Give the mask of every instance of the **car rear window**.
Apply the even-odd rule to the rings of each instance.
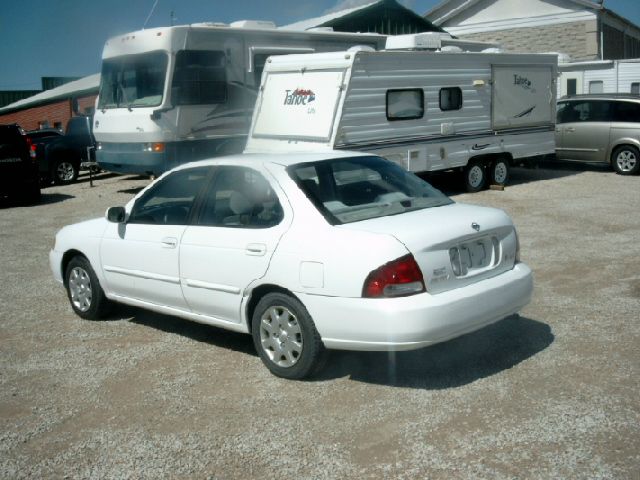
[[[335,159],[294,165],[288,168],[289,174],[311,201],[331,224],[342,224],[404,213],[410,211],[447,205],[453,201],[414,174],[383,158],[371,156]]]

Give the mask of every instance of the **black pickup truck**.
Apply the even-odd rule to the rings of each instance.
[[[83,163],[90,162],[95,162],[95,141],[92,131],[92,118],[87,116],[77,116],[71,118],[67,124],[65,135],[55,130],[35,130],[27,133],[35,147],[40,169],[40,175],[45,183],[65,184],[72,183],[77,179],[79,171]]]

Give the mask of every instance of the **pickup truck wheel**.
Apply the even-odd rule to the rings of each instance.
[[[464,174],[465,184],[466,190],[471,193],[476,192],[482,190],[486,182],[486,172],[485,168],[481,163],[476,161],[473,161],[468,163],[464,170]]]
[[[86,258],[82,256],[76,256],[68,264],[65,274],[65,284],[69,300],[72,308],[77,315],[84,319],[95,320],[103,318],[111,309],[112,303],[107,299],[94,271]]]
[[[637,174],[640,169],[640,152],[635,146],[628,145],[617,147],[612,154],[612,164],[616,173],[623,175],[630,175]]]
[[[59,160],[54,163],[52,174],[55,185],[61,185],[73,183],[77,179],[79,172],[78,166],[71,162],[64,160]]]
[[[499,185],[504,186],[508,182],[509,176],[509,164],[507,160],[503,158],[498,158],[491,163],[490,170],[490,181],[492,185]]]
[[[288,379],[302,379],[314,373],[323,363],[323,358],[326,352],[323,344],[311,317],[301,302],[291,296],[280,293],[271,293],[266,295],[258,302],[252,318],[252,335],[255,347],[261,359],[266,366],[274,375]]]

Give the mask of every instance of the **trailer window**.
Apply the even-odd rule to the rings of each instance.
[[[217,104],[226,102],[227,98],[226,71],[226,58],[224,52],[218,51],[207,51],[181,50],[176,55],[176,63],[173,77],[172,90],[172,100],[175,105],[192,105]]]
[[[386,93],[386,113],[387,119],[391,121],[396,120],[418,119],[424,117],[424,94],[422,89],[404,89],[402,90],[388,90]]]
[[[159,106],[162,102],[168,59],[166,52],[152,52],[136,55],[129,55],[106,60],[103,62],[98,107],[102,109],[124,107],[133,108]]]
[[[440,110],[444,111],[453,110],[457,110],[461,109],[462,105],[462,90],[458,87],[448,87],[440,89],[439,96],[439,104]]]

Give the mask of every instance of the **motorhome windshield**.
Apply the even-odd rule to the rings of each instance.
[[[109,59],[103,61],[98,109],[120,108],[153,107],[162,103],[168,60],[167,52],[150,52],[142,54],[130,55]]]

